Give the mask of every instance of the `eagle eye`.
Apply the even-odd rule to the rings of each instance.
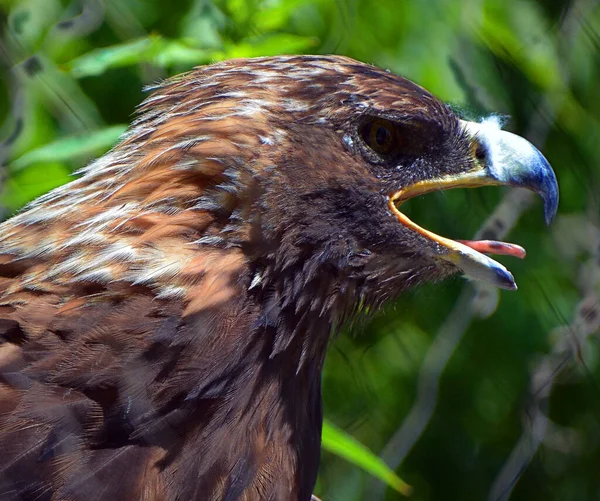
[[[360,134],[366,145],[379,155],[389,155],[397,149],[398,145],[398,136],[396,124],[388,120],[380,118],[374,118],[364,123],[360,130]]]

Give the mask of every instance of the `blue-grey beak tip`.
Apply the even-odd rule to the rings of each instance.
[[[510,179],[510,184],[520,187],[529,189],[539,195],[543,201],[544,216],[546,224],[550,224],[557,212],[559,199],[559,190],[556,176],[549,163],[540,151],[528,142],[530,148],[529,153],[519,164],[519,168],[515,170]]]
[[[508,270],[504,269],[496,268],[494,272],[496,278],[495,285],[498,287],[508,290],[517,290],[517,286],[513,276]]]
[[[546,224],[550,225],[556,214],[558,209],[559,197],[559,190],[557,180],[555,174],[550,165],[542,154],[538,152],[539,154],[539,165],[536,170],[539,172],[540,179],[536,190],[543,199],[544,216]]]

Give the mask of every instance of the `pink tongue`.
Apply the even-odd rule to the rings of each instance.
[[[526,252],[524,248],[515,244],[508,243],[490,240],[473,241],[467,240],[456,240],[459,242],[475,250],[475,251],[487,254],[508,255],[522,259],[526,256]]]

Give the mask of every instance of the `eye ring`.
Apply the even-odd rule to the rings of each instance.
[[[388,155],[394,151],[397,147],[397,129],[394,123],[388,120],[376,118],[369,121],[363,125],[360,131],[363,140],[367,146],[380,155]]]

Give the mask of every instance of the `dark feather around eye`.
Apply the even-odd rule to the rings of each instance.
[[[394,122],[380,118],[373,118],[363,124],[360,130],[361,137],[367,146],[380,155],[386,156],[391,154],[397,150],[399,137],[397,127]]]

